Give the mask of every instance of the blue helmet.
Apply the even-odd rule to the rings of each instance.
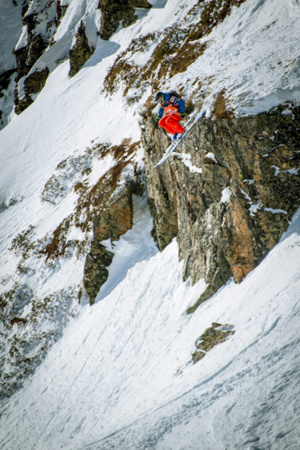
[[[155,102],[163,102],[165,98],[164,93],[162,92],[158,92],[155,96]]]

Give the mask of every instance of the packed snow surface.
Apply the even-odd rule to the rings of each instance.
[[[185,313],[186,308],[197,299],[204,287],[202,282],[190,287],[189,281],[182,283],[182,263],[178,262],[178,249],[175,241],[161,253],[156,253],[155,246],[148,244],[147,259],[135,264],[110,294],[92,308],[85,306],[80,315],[66,330],[61,340],[53,347],[45,361],[24,389],[15,395],[5,408],[2,420],[1,449],[43,449],[100,448],[144,449],[153,447],[161,449],[187,448],[196,449],[251,448],[250,444],[256,442],[260,448],[295,448],[300,439],[297,413],[300,407],[300,401],[297,395],[300,378],[299,336],[298,329],[300,314],[299,296],[300,288],[300,214],[298,213],[289,230],[261,264],[239,286],[232,282],[188,317]],[[217,346],[194,366],[191,361],[191,354],[195,349],[194,342],[212,322],[234,325],[235,333],[228,341]],[[128,243],[137,249],[148,233],[147,226],[128,239],[125,234],[119,245],[118,254],[127,253]],[[140,205],[139,215],[144,215],[141,221],[150,221],[146,206]]]
[[[152,222],[145,198],[134,200],[134,226],[116,243],[106,243],[116,254],[110,276],[100,292],[95,306],[84,305],[36,372],[12,398],[2,405],[0,444],[3,450],[111,449],[138,450],[153,448],[164,450],[273,449],[297,449],[300,441],[299,416],[299,368],[300,217],[299,212],[280,242],[257,268],[239,285],[231,282],[191,315],[185,315],[186,308],[197,300],[206,287],[202,281],[192,286],[189,280],[182,282],[182,262],[178,261],[178,249],[175,240],[160,254],[151,237]],[[139,13],[139,20],[130,27],[118,30],[107,43],[97,38],[95,53],[77,75],[69,79],[69,62],[64,62],[51,73],[43,90],[32,105],[19,116],[13,116],[9,125],[0,132],[0,264],[7,283],[0,292],[13,284],[18,260],[9,250],[13,238],[33,224],[38,239],[54,231],[59,223],[73,211],[77,198],[71,190],[56,204],[42,203],[41,196],[45,185],[62,161],[71,156],[84,157],[87,149],[102,143],[117,145],[125,138],[134,142],[140,139],[139,119],[142,106],[151,90],[146,90],[138,103],[129,106],[120,89],[109,98],[102,93],[104,79],[119,53],[126,50],[132,39],[180,23],[196,1],[168,0],[151,0],[154,6],[151,10]],[[189,97],[196,79],[203,81],[204,105],[208,116],[218,93],[224,88],[238,114],[255,114],[287,100],[300,102],[300,4],[298,0],[247,0],[205,38],[208,42],[205,53],[183,73],[175,75],[161,90],[185,86],[184,96]],[[35,293],[43,295],[81,280],[84,261],[74,257],[58,262],[51,274],[38,260],[26,282]],[[233,327],[235,334],[212,350],[197,364],[192,364],[195,341],[214,321]],[[59,31],[61,39],[71,40],[70,27],[80,20],[80,10],[86,15],[93,40],[93,24],[99,24],[99,15],[92,15],[90,1],[70,0],[68,12]],[[87,181],[91,185],[115,163],[109,159],[93,161],[91,174]],[[11,48],[17,43],[17,30],[20,24],[15,23],[9,44]],[[138,64],[146,64],[149,55],[138,55]],[[225,191],[222,198],[226,202],[231,192]],[[6,7],[0,6],[1,13],[8,14]]]

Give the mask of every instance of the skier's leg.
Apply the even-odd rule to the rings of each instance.
[[[184,133],[185,129],[180,125],[181,118],[179,114],[173,114],[169,116],[166,116],[166,124],[170,129],[171,127],[172,131],[171,133],[173,134],[177,133],[180,134]]]
[[[168,125],[167,120],[169,116],[164,116],[158,123],[159,126],[163,128],[168,132],[166,133],[174,134],[174,132],[172,128]]]

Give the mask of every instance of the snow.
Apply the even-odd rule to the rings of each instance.
[[[134,198],[134,226],[118,242],[105,244],[115,255],[106,284],[102,288],[92,309],[84,299],[76,317],[65,327],[62,338],[52,347],[45,360],[14,396],[2,404],[0,443],[2,450],[29,449],[46,450],[90,448],[112,449],[208,450],[249,448],[296,449],[299,444],[299,372],[300,212],[296,214],[287,232],[259,266],[239,285],[230,282],[191,315],[186,315],[187,308],[196,302],[206,287],[203,280],[192,286],[189,280],[182,282],[182,261],[178,261],[178,247],[175,240],[160,254],[151,236],[152,222],[145,198]],[[7,125],[0,133],[0,230],[1,293],[14,284],[19,258],[9,250],[13,238],[31,226],[37,240],[50,235],[65,218],[73,212],[77,199],[73,186],[80,174],[69,167],[62,173],[58,168],[59,162],[84,157],[92,170],[84,180],[90,188],[114,165],[113,157],[85,157],[97,145],[119,145],[125,139],[140,141],[139,112],[150,91],[146,89],[138,104],[128,105],[119,90],[108,98],[102,91],[105,76],[119,54],[127,48],[132,39],[180,23],[197,0],[151,0],[153,8],[140,14],[136,23],[115,33],[110,41],[95,40],[95,27],[99,27],[100,13],[94,11],[95,1],[71,0],[55,36],[56,42],[34,66],[53,65],[45,87],[31,106]],[[207,49],[199,60],[167,82],[173,89],[184,85],[186,97],[193,92],[195,80],[203,80],[204,106],[209,116],[215,97],[223,88],[228,93],[231,107],[239,114],[256,114],[288,99],[299,103],[300,3],[295,0],[247,0],[207,37]],[[38,296],[45,296],[60,289],[69,291],[82,280],[84,260],[72,254],[48,266],[39,258],[31,258],[28,262],[31,274],[20,279]],[[95,52],[78,74],[69,80],[69,65],[67,61],[54,68],[56,59],[62,57],[71,44],[74,30],[83,16],[88,26],[90,41],[96,44]],[[194,366],[192,360],[196,340],[213,322],[232,325],[235,332],[226,342],[217,346]],[[66,191],[53,203],[42,201],[42,193],[47,182],[55,174]],[[3,63],[11,62],[9,53],[18,41],[23,24],[15,22]],[[154,44],[143,54],[133,55],[133,60],[143,67],[154,48]],[[179,156],[192,172],[202,173],[186,155]],[[85,236],[75,227],[70,227],[69,238],[81,240]],[[42,331],[52,330],[53,322],[48,319],[39,324]],[[221,201],[230,202],[231,191],[227,187],[222,193]],[[143,148],[135,156],[139,166],[143,166]],[[248,198],[251,214],[260,208]],[[29,355],[36,355],[40,347],[32,346]],[[9,13],[1,5],[1,17]],[[19,310],[25,317],[29,306]],[[286,212],[264,208],[275,214]]]
[[[221,201],[220,199],[221,203],[228,203],[230,202],[230,198],[232,194],[231,189],[228,187],[226,188],[222,191]]]
[[[245,191],[241,189],[241,191],[244,197],[249,205],[249,210],[250,216],[253,216],[261,209],[265,210],[263,211],[271,212],[274,214],[287,214],[287,212],[281,209],[277,209],[265,207],[261,201],[258,202],[260,203],[254,204],[249,196]],[[244,180],[244,182],[248,182],[248,184],[252,184],[252,180]],[[275,173],[275,176],[279,175]]]
[[[191,155],[181,153],[173,152],[172,155],[175,156],[179,157],[183,164],[187,167],[188,167],[189,171],[193,173],[197,173],[201,174],[202,172],[202,168],[198,168],[198,167],[193,165],[191,159]]]
[[[190,66],[186,73],[188,79],[193,80],[196,72],[203,83],[202,91],[208,94],[203,106],[209,115],[217,93],[224,90],[229,100],[229,106],[235,110],[236,115],[256,114],[288,101],[300,102],[300,44],[300,6],[298,1],[294,0],[268,0],[264,1],[248,0],[238,8],[233,8],[231,15],[207,37],[202,38],[202,42],[207,42],[208,46],[202,57]],[[187,82],[186,87],[187,93],[193,88]],[[180,75],[176,75],[172,80],[176,82]]]
[[[214,163],[218,164],[218,162],[215,155],[211,152],[208,152],[205,156],[206,159],[211,159]]]
[[[109,268],[111,274],[107,282],[103,284],[96,301],[102,300],[111,293],[126,276],[127,272],[138,263],[141,261],[148,260],[152,255],[156,254],[158,250],[153,240],[149,238],[154,225],[147,205],[147,197],[144,195],[141,199],[135,195],[133,199],[134,209],[133,228],[121,237],[120,240],[112,244],[110,240],[101,242],[108,250],[113,252],[115,256]]]
[[[299,269],[300,245],[300,214],[298,213],[288,231],[259,267],[252,272],[241,285],[236,285],[232,282],[190,316],[183,314],[187,307],[196,300],[204,287],[201,282],[193,286],[181,280],[182,263],[177,260],[177,245],[175,241],[162,252],[134,265],[110,294],[92,308],[84,307],[82,313],[66,330],[62,339],[53,347],[46,360],[23,390],[16,394],[6,408],[2,421],[6,430],[1,439],[2,449],[19,448],[22,438],[22,448],[54,449],[61,448],[81,448],[112,448],[112,442],[117,448],[132,449],[146,448],[147,439],[153,438],[158,448],[171,449],[174,442],[181,442],[193,448],[209,449],[222,448],[231,443],[231,448],[240,448],[239,444],[259,440],[262,446],[274,443],[274,448],[292,448],[299,440],[298,422],[293,413],[299,406],[299,398],[293,394],[299,374],[298,331],[299,309],[298,296],[300,285]],[[235,331],[234,336],[208,353],[201,362],[192,366],[191,357],[195,340],[214,321],[233,324]],[[137,248],[143,231],[135,233]],[[198,447],[194,446],[197,439],[205,445]],[[286,411],[286,399],[290,405]]]
[[[265,206],[264,210],[270,212],[272,212],[274,214],[287,214],[287,212],[281,209],[268,208],[266,207]]]

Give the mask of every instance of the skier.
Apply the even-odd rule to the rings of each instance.
[[[176,92],[172,91],[169,93],[158,92],[155,97],[155,101],[160,103],[159,111],[155,119],[159,126],[165,129],[168,133],[173,134],[173,140],[180,139],[185,131],[185,129],[181,126],[180,122],[184,116],[185,108],[185,103]]]

